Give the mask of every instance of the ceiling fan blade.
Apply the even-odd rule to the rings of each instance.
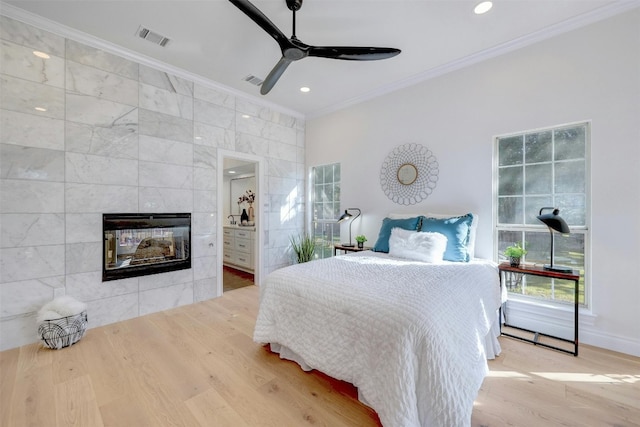
[[[289,44],[289,39],[281,32],[279,28],[268,19],[260,10],[247,0],[228,0],[238,8],[276,40],[281,47]]]
[[[362,61],[388,59],[401,53],[401,49],[381,47],[360,47],[338,46],[309,46],[308,56],[347,60],[355,60]]]
[[[283,56],[276,65],[271,71],[265,79],[261,86],[260,93],[265,96],[275,85],[278,80],[287,68],[293,61]]]

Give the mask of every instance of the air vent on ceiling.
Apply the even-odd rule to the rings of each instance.
[[[259,86],[265,81],[262,79],[253,75],[248,75],[244,77],[243,80],[248,82],[257,86]]]
[[[165,47],[170,41],[170,39],[155,32],[141,26],[140,26],[137,32],[137,35],[142,38],[160,46]]]

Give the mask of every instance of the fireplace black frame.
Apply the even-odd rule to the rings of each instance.
[[[103,282],[108,281],[185,269],[190,269],[192,265],[191,260],[191,213],[112,213],[103,215],[103,223],[102,278]],[[174,227],[188,227],[188,237],[184,249],[186,258],[154,264],[145,264],[137,266],[129,266],[125,268],[107,269],[107,233],[119,230],[134,230],[164,228],[172,228]]]

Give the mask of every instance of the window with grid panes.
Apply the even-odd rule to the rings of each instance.
[[[312,170],[312,233],[316,243],[316,254],[318,258],[324,258],[333,256],[333,245],[340,242],[340,227],[337,221],[340,210],[340,163],[326,165],[313,167]]]
[[[518,242],[524,243],[527,254],[523,257],[523,262],[541,265],[550,263],[551,236],[548,228],[536,218],[542,207],[555,207],[561,210],[559,214],[570,226],[570,235],[556,234],[554,264],[568,266],[580,272],[579,301],[582,306],[587,306],[588,285],[585,281],[585,275],[589,236],[587,225],[588,213],[588,159],[590,130],[588,122],[497,137],[495,143],[496,172],[495,176],[496,192],[495,200],[496,224],[495,250],[500,261],[506,261],[503,252],[506,247]],[[508,289],[511,295],[515,294],[547,301],[572,303],[574,299],[574,282],[530,276],[525,276]]]

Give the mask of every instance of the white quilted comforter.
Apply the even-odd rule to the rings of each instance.
[[[383,425],[389,427],[436,426],[469,426],[474,400],[488,370],[484,344],[500,303],[499,278],[496,266],[492,261],[476,260],[469,263],[429,264],[392,258],[385,254],[367,251],[294,265],[271,273],[261,286],[261,302],[254,333],[254,341],[271,344],[276,350],[282,346],[288,353],[281,356],[296,360],[304,368],[317,369],[337,379],[348,381],[358,387],[360,398],[377,412]]]

